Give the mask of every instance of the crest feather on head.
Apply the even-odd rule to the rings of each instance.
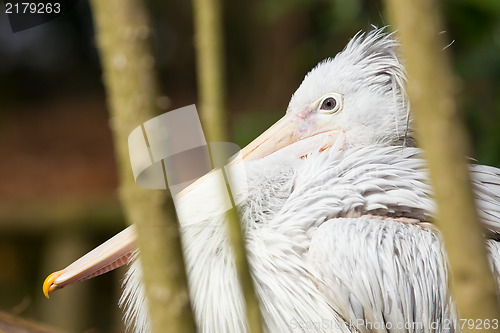
[[[368,32],[359,32],[350,40],[345,48],[333,58],[328,58],[321,62],[307,74],[301,85],[293,95],[289,105],[289,110],[297,110],[321,96],[333,92],[342,93],[345,99],[356,98],[357,110],[350,112],[351,124],[374,121],[374,117],[381,117],[377,125],[393,129],[390,133],[388,130],[385,137],[376,137],[381,142],[397,144],[412,144],[412,131],[410,125],[408,100],[405,88],[406,76],[404,67],[398,55],[399,44],[393,33],[386,32],[386,27],[374,29]],[[405,142],[408,136],[410,142]]]

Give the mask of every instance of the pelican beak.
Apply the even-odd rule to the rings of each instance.
[[[299,115],[288,113],[258,137],[245,147],[241,151],[232,163],[243,161],[257,160],[274,154],[278,152],[299,158],[317,151],[322,151],[333,145],[337,138],[339,131],[328,123],[312,122],[310,115],[313,110],[307,109]]]
[[[48,299],[49,293],[65,287],[71,284],[86,280],[105,273],[128,263],[132,258],[137,247],[135,246],[136,232],[134,226],[130,226],[93,250],[71,264],[62,270],[53,273],[48,276],[44,282],[43,287],[43,292]]]
[[[251,160],[256,160],[281,152],[300,158],[315,151],[320,151],[328,148],[335,142],[338,135],[338,130],[332,129],[331,124],[314,122],[310,118],[312,110],[307,109],[298,115],[289,113],[277,122],[247,146],[232,160],[231,164]],[[49,293],[74,283],[86,280],[105,273],[123,265],[127,263],[132,259],[137,248],[135,245],[136,235],[135,229],[132,225],[62,270],[50,274],[46,279],[43,285],[43,291],[46,297],[49,298]],[[209,173],[183,190],[177,197],[182,196],[198,186],[208,177],[212,177],[212,173]]]

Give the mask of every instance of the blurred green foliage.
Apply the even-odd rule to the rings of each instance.
[[[450,48],[452,52],[455,72],[457,76],[457,97],[471,135],[474,151],[474,156],[482,163],[491,165],[500,166],[500,2],[493,0],[481,1],[462,0],[458,1],[447,1],[443,11],[447,21],[451,36],[455,42]]]

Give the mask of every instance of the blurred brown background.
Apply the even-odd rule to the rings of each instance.
[[[43,297],[41,289],[44,278],[53,271],[61,268],[125,227],[116,196],[117,179],[106,105],[88,1],[80,1],[75,9],[57,20],[22,32],[12,33],[2,6],[0,18],[0,310],[52,324],[71,332],[123,332],[117,305],[123,270],[113,272],[52,295],[50,302]],[[319,61],[340,51],[357,31],[370,29],[371,24],[385,26],[384,12],[380,1],[358,0],[304,0],[246,1],[224,1],[226,58],[229,119],[234,141],[243,146],[284,114],[289,98],[309,70]],[[447,22],[446,33],[449,40],[455,41],[451,46],[458,98],[472,141],[471,155],[483,164],[500,167],[500,2],[496,0],[444,0],[443,13]],[[170,110],[197,102],[196,91],[192,15],[190,1],[148,1],[155,30],[155,47],[163,93],[167,96]]]

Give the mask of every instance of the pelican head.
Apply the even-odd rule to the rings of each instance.
[[[405,79],[404,68],[397,55],[397,42],[391,34],[386,34],[383,29],[375,29],[367,34],[359,33],[351,39],[346,48],[335,57],[322,61],[306,75],[303,81],[290,100],[285,116],[250,144],[243,149],[243,158],[248,160],[261,158],[267,155],[281,150],[301,157],[317,150],[324,150],[334,145],[340,149],[356,146],[365,146],[373,144],[400,145],[406,140],[410,144],[412,134],[410,126],[409,111],[404,87]]]

